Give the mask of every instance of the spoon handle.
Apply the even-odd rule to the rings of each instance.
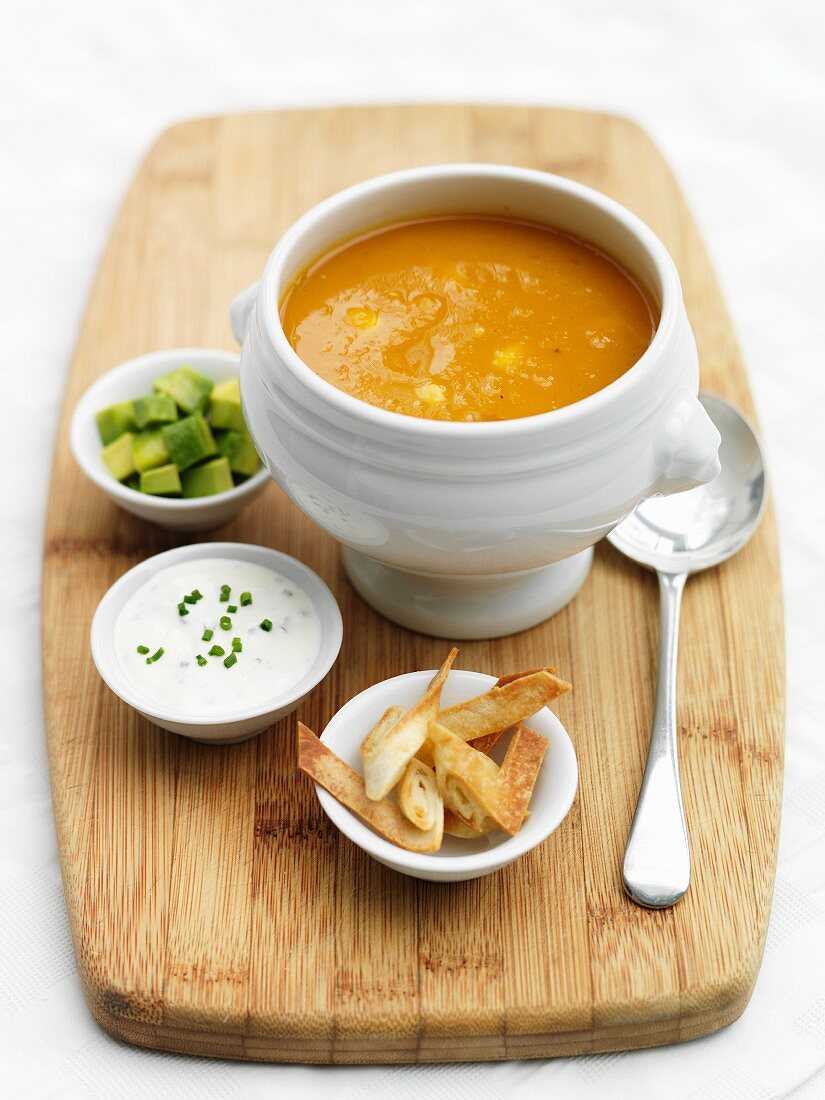
[[[623,879],[626,890],[637,903],[650,908],[663,908],[673,905],[686,893],[690,880],[690,853],[680,787],[676,727],[676,681],[678,637],[681,599],[687,575],[659,573],[660,614],[659,664],[652,732],[645,772],[624,857]]]

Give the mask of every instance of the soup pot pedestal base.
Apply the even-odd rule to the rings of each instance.
[[[592,563],[593,547],[545,567],[525,572],[491,575],[440,575],[413,573],[386,565],[349,548],[343,548],[343,560],[349,579],[358,593],[373,607],[388,619],[415,631],[452,640],[488,639],[516,633],[541,623],[565,607],[577,593],[586,579]]]

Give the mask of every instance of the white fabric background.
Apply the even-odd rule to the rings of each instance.
[[[0,581],[4,605],[0,670],[0,1096],[31,1098],[223,1098],[314,1095],[321,1087],[344,1097],[433,1095],[482,1100],[500,1095],[635,1098],[667,1093],[670,1100],[825,1096],[825,771],[821,745],[822,622],[825,615],[823,453],[825,98],[825,19],[817,0],[690,0],[571,0],[567,5],[545,0],[290,0],[131,0],[5,0],[0,7],[0,299],[3,353],[0,446]],[[187,116],[250,108],[374,101],[466,99],[579,105],[629,114],[645,125],[676,168],[708,242],[743,345],[770,453],[781,531],[788,635],[789,689],[786,789],[775,906],[765,961],[750,1008],[727,1032],[678,1048],[559,1061],[437,1067],[328,1069],[243,1065],[142,1052],[110,1041],[91,1021],[75,976],[55,850],[42,725],[38,623],[41,541],[51,448],[65,372],[97,262],[124,189],[160,129]]]

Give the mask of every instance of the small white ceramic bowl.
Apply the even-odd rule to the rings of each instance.
[[[203,530],[218,526],[228,521],[268,483],[268,475],[264,465],[243,483],[226,492],[202,498],[182,499],[147,495],[134,490],[115,480],[101,458],[102,447],[96,425],[94,414],[114,403],[150,393],[156,378],[187,363],[217,382],[239,374],[239,357],[226,352],[195,348],[178,348],[147,354],[123,363],[104,374],[88,388],[78,402],[72,417],[70,432],[71,445],[76,460],[83,471],[112,501],[130,513],[163,526],[178,530]]]
[[[304,564],[283,553],[257,545],[229,542],[213,542],[179,547],[154,556],[132,568],[111,586],[100,602],[93,619],[90,638],[93,659],[102,678],[113,692],[151,721],[170,731],[202,742],[225,743],[246,740],[292,712],[326,675],[337,658],[342,642],[342,618],[336,601],[326,584]],[[232,711],[208,716],[197,716],[159,706],[151,697],[136,689],[125,675],[116,656],[113,639],[115,624],[122,609],[131,596],[155,574],[177,563],[212,558],[230,558],[259,565],[279,573],[302,588],[313,604],[321,622],[321,648],[312,666],[301,680],[286,691],[253,708],[241,706]]]
[[[446,835],[440,851],[431,854],[409,853],[381,837],[316,783],[316,793],[327,815],[349,839],[381,863],[404,874],[429,881],[454,882],[481,877],[502,868],[542,842],[559,826],[571,807],[577,789],[578,771],[574,748],[560,720],[545,707],[525,723],[548,739],[549,745],[532,797],[529,816],[517,835],[511,837],[500,831],[471,841]],[[360,745],[367,732],[393,703],[410,708],[423,694],[435,671],[421,671],[394,677],[372,686],[350,700],[328,723],[320,740],[361,774]],[[483,693],[496,683],[496,677],[472,671],[452,670],[442,692],[444,707]],[[507,745],[501,744],[491,753],[500,763]]]

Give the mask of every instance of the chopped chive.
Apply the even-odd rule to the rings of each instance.
[[[247,606],[252,604],[252,596],[250,592],[246,591],[241,593],[240,598],[240,602],[241,606]]]
[[[231,652],[228,656],[226,656],[223,662],[224,666],[228,668],[232,667],[237,661],[237,657],[235,652]]]
[[[270,619],[266,618],[259,624],[261,629],[267,632],[271,632],[273,624]]]
[[[216,656],[220,657],[225,655],[225,650],[219,645],[215,644],[210,648],[209,652],[209,656]]]
[[[230,597],[231,587],[225,584],[221,586],[220,602],[228,602]]]
[[[194,594],[188,594],[183,597],[183,603],[191,605],[197,603],[198,599]]]
[[[193,598],[197,601],[203,598],[203,595],[197,588],[193,589],[191,594]]]
[[[197,664],[202,667],[208,664],[207,659],[200,654],[197,654],[196,657]]]
[[[231,619],[227,616],[222,616],[219,621],[221,627],[224,631],[228,631],[232,628],[232,624]]]
[[[149,653],[150,651],[149,647],[144,645],[139,645],[136,647],[137,653],[144,655]]]
[[[208,628],[204,630],[202,637],[202,641],[210,641],[213,636],[214,631]]]
[[[238,653],[242,652],[243,648],[242,642],[239,637],[234,637],[232,641],[232,648],[233,652]]]
[[[161,647],[156,650],[156,652],[149,657],[146,658],[146,663],[149,664],[154,663],[162,657],[164,653],[164,649],[165,648]]]
[[[181,617],[188,615],[189,611],[185,603],[183,602],[178,604],[178,612]]]
[[[238,610],[238,609],[237,605],[233,605],[229,604],[227,608],[227,612],[230,614],[235,614]]]

